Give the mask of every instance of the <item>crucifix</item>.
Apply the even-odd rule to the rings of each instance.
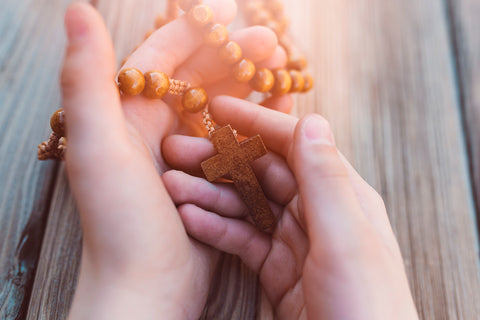
[[[274,226],[276,220],[270,208],[267,200],[250,164],[253,161],[268,153],[259,134],[253,137],[239,143],[230,125],[228,125],[214,131],[211,135],[211,139],[218,153],[217,155],[201,163],[202,169],[208,181],[211,182],[223,176],[227,175],[233,180],[234,184],[248,208],[254,222],[258,229],[264,231]]]

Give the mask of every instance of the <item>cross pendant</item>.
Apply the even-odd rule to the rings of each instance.
[[[217,155],[201,163],[202,169],[208,181],[211,182],[225,175],[229,175],[249,210],[254,222],[258,229],[264,231],[274,226],[276,220],[270,208],[267,200],[250,164],[253,161],[268,153],[259,134],[253,137],[239,143],[230,125],[228,125],[214,131],[211,135],[211,139],[218,153]]]

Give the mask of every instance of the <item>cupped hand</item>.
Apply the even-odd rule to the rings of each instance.
[[[162,178],[177,206],[188,233],[200,241],[220,250],[237,255],[252,269],[258,273],[262,287],[277,319],[417,319],[416,313],[407,280],[399,247],[392,231],[382,199],[356,172],[336,148],[328,123],[318,115],[309,115],[299,121],[294,117],[261,107],[245,101],[229,97],[216,97],[209,107],[215,121],[221,125],[229,124],[243,135],[250,136],[260,133],[270,153],[252,163],[278,221],[276,228],[271,235],[257,231],[249,221],[248,210],[231,184],[225,183],[212,184],[201,178],[199,163],[216,153],[207,139],[172,135],[164,141],[163,152],[169,164],[182,171],[168,171]]]
[[[114,80],[116,72],[114,51],[109,34],[100,15],[89,4],[77,3],[69,7],[65,20],[68,38],[68,45],[62,73],[63,105],[67,121],[67,141],[66,166],[70,184],[78,206],[83,233],[82,260],[77,288],[70,315],[72,319],[84,318],[89,319],[198,318],[206,298],[213,263],[217,252],[188,238],[174,203],[165,189],[160,176],[167,168],[160,147],[165,137],[173,133],[198,133],[200,120],[197,116],[186,115],[178,106],[179,99],[171,97],[160,100],[150,100],[141,96],[129,97],[120,95]],[[231,82],[228,68],[219,63],[215,50],[202,47],[202,34],[190,26],[185,17],[180,17],[153,33],[129,58],[123,68],[134,67],[143,72],[159,70],[174,78],[188,81],[194,86],[203,86],[212,97],[220,92],[244,98],[250,91],[247,85]],[[278,47],[275,35],[266,28],[252,27],[233,33],[230,38],[240,44],[246,57],[261,65],[272,68],[279,67],[285,63],[285,53]],[[205,0],[212,8],[217,22],[228,24],[235,17],[236,7],[233,0]],[[280,103],[287,110],[292,101],[287,97],[268,102]]]

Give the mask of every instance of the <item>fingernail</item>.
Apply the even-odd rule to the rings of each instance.
[[[327,121],[318,115],[310,115],[306,120],[304,127],[304,133],[306,137],[309,141],[327,145],[334,146],[334,139],[329,125]]]
[[[78,40],[88,33],[88,24],[85,18],[85,14],[84,10],[83,5],[78,3],[73,3],[67,10],[65,17],[65,23],[67,35],[69,42],[73,42]]]

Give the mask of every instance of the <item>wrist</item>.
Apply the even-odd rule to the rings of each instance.
[[[69,320],[98,319],[140,319],[158,319],[158,315],[162,315],[162,319],[193,319],[196,315],[190,316],[185,308],[185,300],[181,289],[187,285],[175,281],[175,277],[161,276],[131,276],[112,273],[106,274],[105,270],[100,271],[89,269],[82,263],[74,298],[69,315]]]

